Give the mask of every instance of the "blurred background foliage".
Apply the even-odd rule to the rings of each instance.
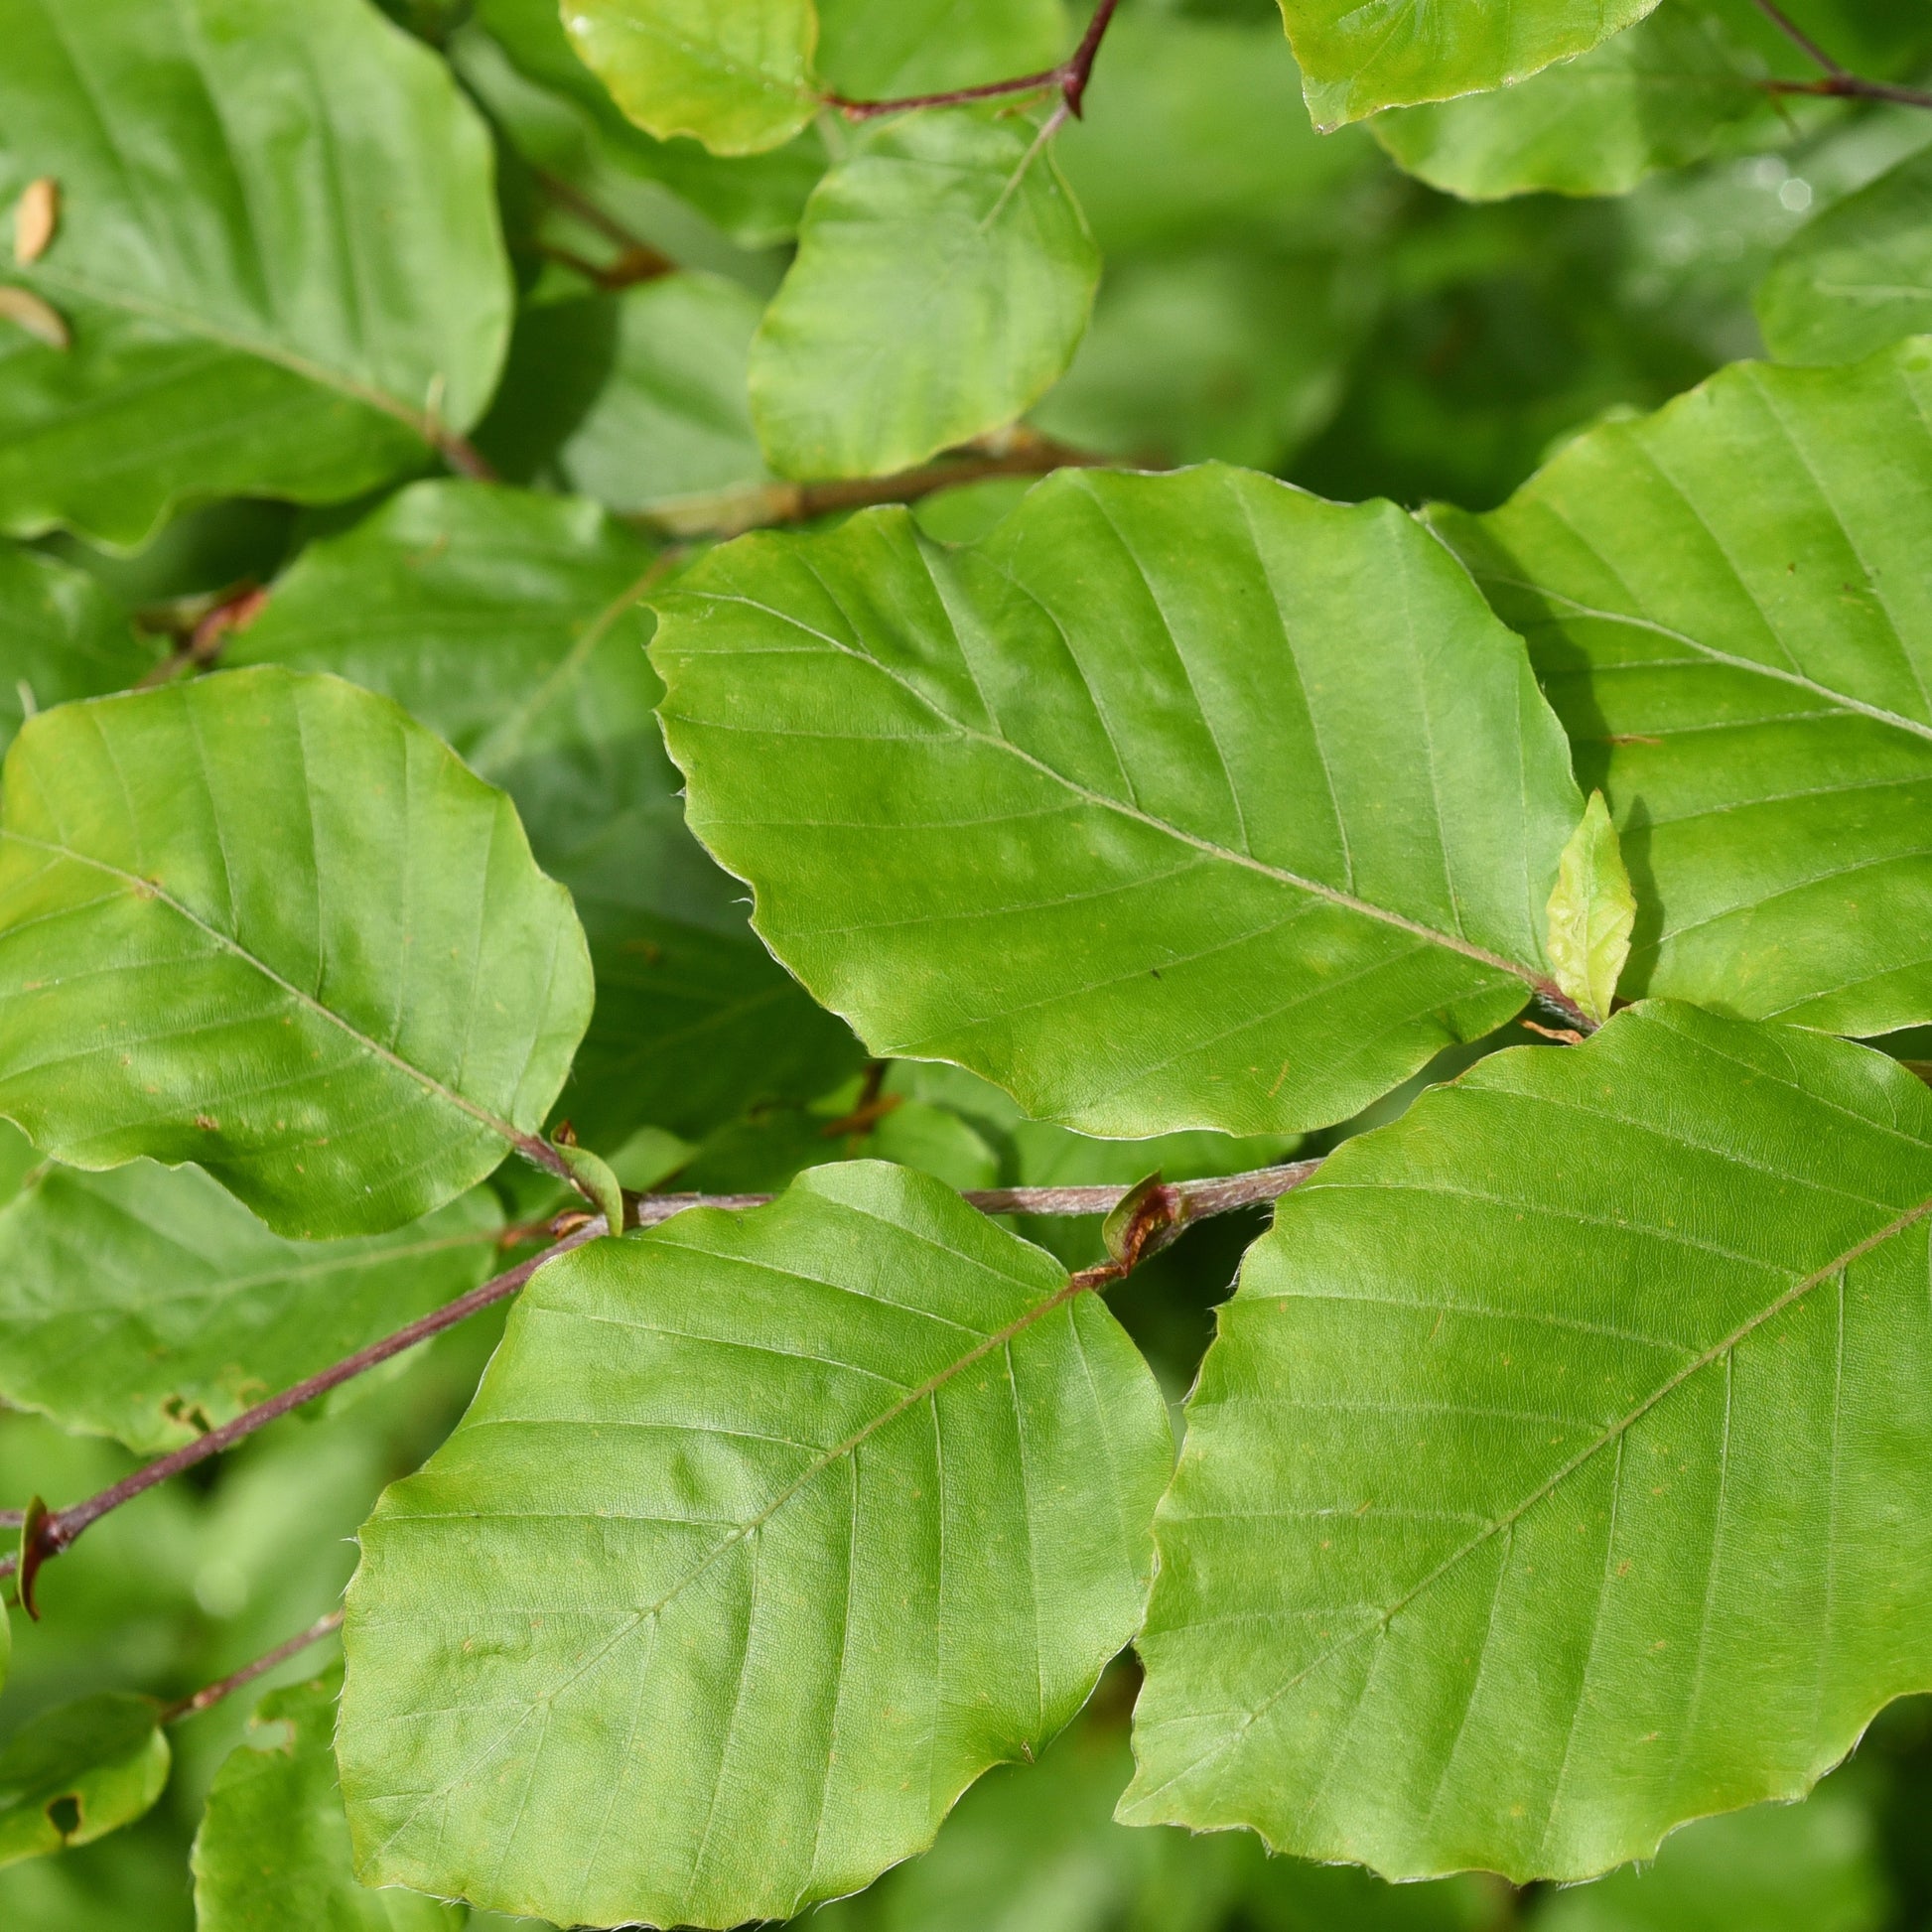
[[[1812,102],[1739,117],[1703,158],[1613,198],[1457,200],[1401,171],[1367,127],[1314,134],[1272,0],[1129,0],[1058,153],[1106,257],[1094,326],[1071,368],[1032,417],[1038,433],[1123,462],[1170,465],[1214,457],[1269,470],[1331,497],[1496,504],[1564,441],[1608,413],[1648,410],[1728,361],[1762,352],[1751,296],[1793,235],[1932,139],[1932,114]],[[444,51],[492,124],[522,308],[504,384],[476,439],[508,480],[581,492],[656,525],[770,485],[745,407],[744,359],[812,185],[843,135],[828,121],[775,153],[730,162],[640,134],[570,55],[551,0],[384,0],[399,23]],[[1132,1667],[1123,1661],[1039,1763],[998,1771],[967,1795],[931,1852],[815,1918],[826,1932],[1932,1932],[1932,1699],[1898,1704],[1809,1802],[1699,1823],[1670,1839],[1654,1864],[1562,1892],[1469,1878],[1407,1886],[1266,1856],[1252,1836],[1124,1830],[1110,1820],[1127,1772]],[[41,1623],[19,1619],[0,1734],[85,1691],[122,1687],[173,1699],[237,1667],[333,1605],[354,1563],[353,1534],[384,1484],[417,1464],[460,1415],[501,1320],[485,1314],[321,1414],[295,1417],[105,1521],[43,1578]],[[876,1154],[964,1186],[1200,1176],[1316,1152],[1401,1110],[1421,1079],[1348,1126],[1302,1143],[1177,1134],[1158,1144],[1103,1144],[1024,1119],[1005,1095],[958,1070],[901,1063],[862,1070],[815,1097],[767,1102],[689,1140],[648,1126],[609,1153],[629,1185],[764,1191],[822,1161]],[[141,1824],[85,1849],[0,1870],[0,1926],[31,1932],[165,1932],[194,1923],[186,1853],[208,1786],[256,1700],[249,1692],[179,1727],[170,1792]],[[246,500],[191,509],[132,557],[54,535],[38,546],[92,572],[164,651],[213,597],[274,578],[309,542],[356,523],[374,499],[317,512]],[[1177,1405],[1258,1216],[1198,1228],[1113,1298]],[[1818,0],[1795,11],[1849,64],[1870,73],[1921,77],[1932,64],[1932,7],[1919,0]],[[0,1492],[67,1500],[101,1488],[132,1464],[123,1449],[0,1412]],[[929,495],[917,515],[933,535],[963,541],[998,519],[1028,485],[1016,478]],[[1025,1222],[1020,1230],[1079,1266],[1099,1254],[1098,1222]],[[527,1174],[499,1180],[512,1213],[544,1212]],[[1530,1037],[1514,1026],[1425,1077]],[[17,1186],[27,1156],[0,1148],[0,1195]],[[311,1676],[328,1658],[317,1650],[269,1681]],[[654,250],[682,272],[649,273]]]

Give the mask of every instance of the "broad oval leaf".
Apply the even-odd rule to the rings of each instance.
[[[1921,937],[1932,917],[1932,595],[1924,561],[1932,506],[1932,342],[1916,340],[1849,370],[1798,370],[1739,363],[1649,418],[1606,425],[1575,441],[1501,508],[1479,518],[1446,511],[1436,519],[1505,620],[1526,637],[1546,692],[1573,736],[1583,783],[1604,789],[1641,908],[1623,991],[1692,1000],[1723,1011],[1868,1036],[1932,1019],[1932,965]]]
[[[811,1171],[772,1206],[743,1215],[691,1210],[644,1236],[596,1243],[541,1271],[524,1292],[469,1416],[421,1473],[389,1489],[362,1533],[362,1564],[348,1593],[348,1676],[338,1747],[360,1874],[555,1920],[731,1926],[850,1891],[925,1845],[960,1792],[994,1762],[1035,1750],[1072,1716],[1141,1613],[1151,1552],[1146,1527],[1172,1464],[1167,1416],[1152,1376],[1110,1314],[1045,1255],[980,1217],[938,1181],[873,1162]]]
[[[749,155],[780,146],[807,125],[819,105],[809,72],[818,24],[811,0],[567,0],[563,19],[579,56],[605,83],[626,116],[659,140],[691,135],[718,155]]]
[[[1270,1134],[1341,1120],[1418,1069],[1442,1046],[1490,1032],[1549,981],[1542,926],[1560,853],[1582,811],[1560,730],[1536,691],[1520,641],[1495,622],[1455,563],[1393,504],[1338,507],[1257,475],[1211,466],[1160,478],[1065,471],[1038,486],[977,545],[953,550],[924,538],[901,510],[871,511],[824,535],[749,537],[713,554],[658,602],[667,744],[688,777],[690,826],[757,895],[756,926],[782,960],[881,1054],[955,1060],[1009,1088],[1030,1115],[1124,1139],[1195,1127]]]
[[[468,1916],[461,1906],[397,1890],[371,1891],[355,1881],[333,1745],[341,1673],[338,1667],[316,1679],[269,1693],[252,1714],[243,1739],[223,1761],[213,1781],[192,1851],[198,1932],[457,1932]]]
[[[0,1213],[0,1392],[10,1404],[51,1415],[65,1427],[112,1435],[139,1452],[157,1453],[180,1446],[479,1284],[488,1270],[503,1216],[487,1190],[479,1189],[391,1236],[301,1244],[277,1236],[213,1180],[191,1167],[172,1172],[138,1161],[101,1175],[45,1166]]]
[[[156,654],[136,641],[124,610],[93,576],[31,550],[0,544],[0,751],[5,749],[26,717],[69,701],[124,689],[154,666]]]
[[[1755,295],[1755,308],[1765,344],[1777,360],[1794,363],[1831,364],[1855,361],[1903,337],[1932,331],[1932,152],[1913,155],[1803,226],[1782,249]]]
[[[72,327],[72,348],[57,351],[6,331],[0,343],[0,528],[30,534],[61,523],[113,545],[137,546],[180,501],[250,491],[321,502],[352,495],[420,463],[443,429],[468,429],[489,399],[507,340],[512,295],[496,221],[488,135],[440,61],[359,0],[96,0],[78,32],[62,0],[0,0],[0,206],[37,176],[59,181],[61,225],[41,257],[8,272],[55,305]]]
[[[141,1817],[155,1804],[167,1782],[172,1757],[160,1725],[161,1707],[150,1698],[108,1692],[49,1711],[17,1729],[0,1749],[0,1865],[89,1843]]]
[[[1580,54],[1647,15],[1659,0],[1390,0],[1368,7],[1355,0],[1279,0],[1289,39],[1303,69],[1306,95],[1312,118],[1322,127],[1355,121],[1386,107],[1451,98],[1507,85],[1570,56]]]
[[[62,1162],[98,1171],[141,1157],[203,1166],[280,1233],[304,1238],[381,1232],[433,1210],[490,1173],[513,1144],[535,1133],[561,1086],[591,1009],[591,966],[566,891],[537,872],[512,806],[391,703],[338,680],[265,666],[41,714],[24,728],[7,757],[0,807],[0,1109]]]
[[[1727,11],[1703,0],[1661,0],[1653,14],[1584,54],[1500,90],[1378,114],[1368,128],[1402,167],[1438,189],[1476,201],[1547,191],[1579,196],[1620,195],[1660,169],[1683,167],[1718,151],[1778,144],[1779,110],[1762,86],[1763,63],[1728,29]]]
[[[1099,276],[1099,253],[1051,152],[1030,120],[959,109],[923,111],[886,122],[822,180],[805,208],[798,253],[754,340],[750,377],[753,414],[767,458],[780,474],[799,478],[867,476],[909,468],[947,447],[1007,425],[1036,401],[1065,369],[1085,330]]]
[[[1280,1207],[1274,1230],[1251,1252],[1190,1403],[1185,1454],[1159,1520],[1160,1574],[1141,1646],[1149,1677],[1137,1717],[1138,1775],[1121,1808],[1127,1822],[1255,1827],[1278,1849],[1415,1877],[1468,1866],[1573,1880],[1654,1852],[1665,1832],[1701,1814],[1801,1794],[1851,1747],[1880,1705],[1932,1682],[1932,1314],[1926,1293],[1932,1202],[1932,1094],[1893,1059],[1856,1045],[1660,1002],[1621,1014],[1582,1048],[1504,1051],[1425,1097],[1397,1124],[1350,1142]]]
[[[587,930],[598,989],[597,1008],[561,1105],[587,1143],[610,1152],[640,1122],[699,1134],[760,1099],[815,1096],[836,1082],[859,1057],[848,1031],[812,1003],[748,929],[741,890],[714,867],[684,827],[678,775],[665,756],[652,708],[662,689],[643,652],[653,620],[638,601],[666,563],[591,503],[458,482],[414,484],[347,532],[310,545],[227,655],[230,663],[273,662],[304,671],[332,671],[396,700],[514,799],[539,864],[569,887]]]

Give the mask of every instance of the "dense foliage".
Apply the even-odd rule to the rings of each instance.
[[[1864,0],[300,0],[0,1],[0,1922],[43,1930],[743,1924],[820,1909],[830,1932],[1907,1931],[1932,1911],[1932,14]]]

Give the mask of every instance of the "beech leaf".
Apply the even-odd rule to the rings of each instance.
[[[486,1190],[475,1190],[420,1222],[377,1238],[302,1244],[278,1237],[213,1180],[190,1167],[171,1173],[143,1160],[100,1175],[45,1165],[0,1214],[0,1392],[11,1405],[47,1413],[66,1427],[112,1435],[142,1453],[171,1449],[476,1286],[489,1270],[502,1217]]]
[[[34,299],[59,309],[73,345],[41,346],[0,330],[0,528],[25,536],[62,524],[111,546],[139,546],[179,503],[249,491],[319,502],[350,496],[420,464],[442,431],[468,429],[489,399],[507,339],[512,293],[496,219],[489,136],[441,62],[361,0],[91,0],[80,32],[65,0],[0,0],[0,206],[49,176],[59,181],[59,220],[37,256],[10,271]]]
[[[341,1667],[311,1681],[271,1692],[256,1708],[242,1741],[227,1755],[214,1779],[193,1850],[198,1932],[457,1932],[467,1919],[462,1907],[393,1889],[375,1892],[356,1883],[333,1746]]]
[[[1617,981],[1628,954],[1636,903],[1602,792],[1593,791],[1577,829],[1560,858],[1558,882],[1548,906],[1548,948],[1558,986],[1590,1020],[1600,1023],[1608,1019]]]
[[[154,653],[137,642],[124,611],[95,577],[35,551],[0,543],[0,751],[10,743],[25,717],[74,699],[104,694],[130,686],[155,664]]]
[[[1932,918],[1932,611],[1923,557],[1932,504],[1932,343],[1915,339],[1846,370],[1734,365],[1650,417],[1601,426],[1572,443],[1499,509],[1479,517],[1446,509],[1435,518],[1506,621],[1526,637],[1546,692],[1574,738],[1582,781],[1605,792],[1641,903],[1624,991],[1691,1000],[1743,1018],[1774,1018],[1864,1036],[1932,1020],[1932,964],[1921,936]]]
[[[1864,188],[1817,215],[1786,242],[1757,291],[1754,305],[1766,345],[1779,361],[1825,365],[1855,361],[1901,338],[1932,331],[1932,154],[1920,152],[1905,159]]]
[[[773,1205],[744,1214],[692,1209],[646,1234],[593,1244],[545,1267],[523,1292],[469,1415],[420,1473],[388,1489],[365,1529],[345,1631],[349,1668],[338,1745],[359,1875],[563,1923],[735,1926],[849,1892],[926,1845],[959,1793],[994,1762],[1035,1752],[1071,1718],[1141,1615],[1151,1551],[1146,1528],[1173,1458],[1165,1407],[1148,1368],[1098,1299],[928,1176],[864,1161],[808,1172]]]
[[[1659,0],[1389,0],[1371,7],[1354,0],[1279,0],[1289,39],[1303,70],[1308,107],[1318,126],[1329,127],[1356,120],[1389,106],[1443,100],[1508,85],[1570,56],[1580,54],[1646,16]]]
[[[481,1179],[540,1124],[560,1088],[591,1009],[591,966],[566,892],[537,872],[512,807],[393,704],[338,680],[265,666],[46,712],[26,724],[7,757],[0,810],[0,1107],[46,1152],[72,1166],[101,1171],[140,1157],[203,1166],[280,1233],[306,1238],[384,1231],[432,1210]]]
[[[662,689],[644,654],[653,619],[639,601],[664,568],[654,550],[590,503],[463,482],[412,484],[348,531],[313,543],[275,586],[264,612],[229,649],[225,661],[334,672],[396,700],[515,801],[539,863],[570,888],[590,938],[598,1007],[561,1105],[584,1141],[610,1154],[638,1123],[702,1134],[759,1100],[816,1097],[856,1064],[859,1049],[843,1026],[815,1006],[748,930],[741,889],[716,869],[684,828],[679,776],[665,756],[652,710]]]
[[[1496,623],[1454,561],[1392,504],[1339,507],[1251,473],[1211,466],[1160,478],[1064,471],[1038,485],[978,544],[954,549],[924,538],[903,510],[874,510],[820,535],[753,535],[713,553],[658,602],[667,744],[686,774],[691,829],[757,894],[756,929],[824,1004],[847,1016],[878,1055],[954,1060],[1009,1088],[1029,1115],[1123,1139],[1192,1128],[1275,1134],[1341,1120],[1421,1068],[1437,1050],[1503,1025],[1550,976],[1542,926],[1561,852],[1582,811],[1559,727],[1537,693],[1520,640]]]
[[[90,1843],[146,1814],[160,1796],[169,1775],[172,1753],[160,1725],[161,1707],[149,1698],[108,1692],[49,1711],[17,1729],[0,1750],[0,1866]]]
[[[809,73],[817,27],[812,0],[565,0],[565,23],[578,54],[609,89],[626,116],[659,140],[691,135],[718,155],[747,155],[778,147],[800,131],[818,109]]]
[[[1658,170],[1685,166],[1715,152],[1778,144],[1779,109],[1762,85],[1762,64],[1706,0],[1663,0],[1648,17],[1581,55],[1499,90],[1377,114],[1367,124],[1373,135],[1405,169],[1438,189],[1476,201],[1544,191],[1583,196],[1621,195]]]
[[[1275,1849],[1411,1878],[1467,1867],[1572,1881],[1653,1854],[1667,1831],[1704,1814],[1806,1793],[1891,1698],[1932,1688],[1932,1316],[1926,1294],[1932,1204],[1932,1093],[1894,1060],[1862,1046],[1660,1002],[1622,1012],[1582,1047],[1509,1049],[1425,1095],[1395,1124],[1350,1141],[1280,1206],[1274,1228],[1250,1253],[1190,1399],[1184,1456],[1158,1520],[1159,1575],[1141,1647],[1148,1679],[1136,1716],[1138,1773],[1120,1811],[1126,1823],[1257,1828]]]
[[[795,259],[753,341],[750,380],[753,413],[767,459],[780,474],[799,478],[868,476],[908,468],[946,448],[1005,426],[1035,402],[1064,371],[1086,327],[1099,274],[1099,253],[1050,150],[1028,119],[958,109],[924,111],[885,122],[822,180],[806,206]]]

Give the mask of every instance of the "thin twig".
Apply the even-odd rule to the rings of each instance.
[[[1006,434],[997,442],[956,452],[915,469],[885,477],[755,484],[682,499],[638,514],[634,521],[675,537],[732,536],[757,528],[807,520],[833,512],[894,503],[910,503],[943,488],[996,478],[1043,476],[1061,468],[1103,467],[1119,460],[1069,446],[1022,427]]]
[[[1806,82],[1773,78],[1762,83],[1767,92],[1774,94],[1865,99],[1932,109],[1932,91],[1864,78],[1850,72],[1783,10],[1776,0],[1754,0],[1758,11],[1814,64],[1824,70],[1824,78]]]
[[[619,248],[621,262],[628,264],[625,282],[635,282],[676,272],[677,263],[629,228],[569,182],[545,170],[535,170],[535,180],[544,193],[562,208],[599,232]]]
[[[1053,89],[1059,92],[1064,111],[1079,118],[1094,60],[1120,0],[1100,0],[1077,47],[1067,59],[1046,69],[1005,79],[945,91],[874,100],[853,99],[834,93],[823,96],[825,102],[854,122],[921,108],[971,104],[980,101]]]
[[[22,1604],[34,1616],[34,1582],[43,1563],[65,1551],[92,1523],[150,1488],[234,1446],[268,1424],[518,1291],[542,1265],[604,1232],[603,1218],[594,1216],[575,1226],[539,1253],[432,1312],[244,1412],[181,1448],[140,1467],[108,1488],[69,1508],[48,1513],[33,1544],[18,1587]],[[15,1574],[18,1558],[11,1554],[0,1558],[0,1578]]]
[[[443,1307],[254,1407],[79,1503],[46,1514],[35,1537],[18,1587],[23,1606],[35,1616],[34,1588],[39,1570],[101,1517],[169,1478],[226,1449],[282,1416],[518,1292],[544,1264],[604,1234],[603,1216],[566,1214],[551,1225],[556,1237],[545,1249]],[[1131,1249],[1130,1266],[1195,1220],[1273,1201],[1311,1175],[1320,1163],[1306,1160],[1231,1176],[1160,1185],[1150,1190],[1135,1219],[1147,1229]],[[1111,1185],[997,1188],[965,1192],[963,1199],[983,1212],[1064,1216],[1107,1214],[1134,1190]],[[626,1227],[653,1227],[690,1208],[746,1209],[769,1204],[771,1194],[625,1194]],[[0,1579],[16,1573],[17,1557],[0,1556]]]
[[[1811,60],[1828,73],[1843,76],[1847,72],[1823,48],[1792,20],[1774,0],[1754,0],[1758,10],[1768,20]]]
[[[337,1631],[344,1620],[344,1610],[338,1607],[319,1618],[307,1628],[231,1674],[165,1708],[161,1714],[161,1723],[172,1724],[197,1715],[274,1669],[290,1657]]]

